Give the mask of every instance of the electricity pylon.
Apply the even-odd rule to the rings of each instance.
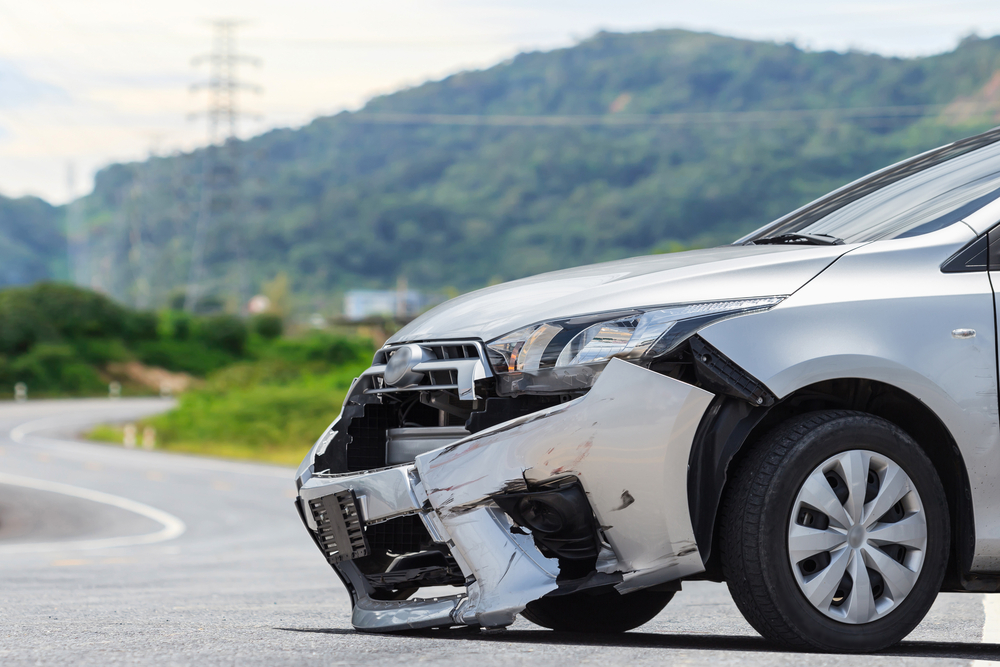
[[[191,90],[207,90],[209,95],[207,110],[198,115],[204,115],[208,121],[208,143],[203,154],[201,199],[194,237],[189,278],[185,296],[185,310],[194,312],[204,291],[205,273],[205,251],[209,238],[218,235],[220,223],[231,222],[230,238],[237,260],[240,303],[246,304],[248,285],[245,264],[239,186],[238,123],[242,114],[238,104],[238,94],[242,89],[259,93],[260,87],[239,80],[238,69],[240,64],[260,65],[259,59],[238,53],[235,42],[235,33],[241,22],[229,18],[212,21],[214,35],[212,53],[194,58],[192,65],[208,64],[209,76],[204,82],[194,85]]]

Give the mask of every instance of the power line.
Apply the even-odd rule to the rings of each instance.
[[[191,90],[208,90],[208,109],[201,114],[208,119],[208,144],[203,153],[201,200],[194,236],[189,279],[185,296],[185,311],[194,312],[203,293],[206,278],[205,263],[205,251],[209,235],[216,231],[217,223],[227,217],[233,222],[231,239],[236,246],[238,278],[238,290],[241,304],[246,303],[247,279],[243,247],[239,189],[238,123],[242,113],[238,103],[238,93],[242,90],[259,92],[260,88],[241,80],[238,74],[239,64],[260,65],[260,59],[238,53],[235,42],[236,31],[242,22],[230,19],[213,20],[213,49],[211,53],[197,57],[192,61],[192,65],[208,64],[209,76],[204,82],[194,85]]]
[[[937,116],[950,117],[964,117],[996,112],[996,105],[975,102],[942,105],[912,105],[868,107],[777,110],[684,112],[661,114],[593,114],[549,115],[411,113],[377,112],[361,111],[343,115],[350,122],[372,124],[527,127],[657,126],[743,123],[764,125],[783,124],[813,120],[832,120],[855,119],[859,120],[912,119]]]
[[[456,38],[450,36],[428,39],[354,39],[283,37],[258,37],[248,40],[255,44],[279,44],[283,46],[302,47],[326,47],[338,49],[353,48],[428,49],[434,50],[460,47],[481,46],[497,46],[516,47],[518,43],[532,39],[555,39],[550,35],[533,38],[524,37],[516,35],[511,37],[494,35],[490,36]]]

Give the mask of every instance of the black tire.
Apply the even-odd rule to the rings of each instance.
[[[820,411],[793,418],[767,435],[754,447],[730,475],[731,485],[724,499],[719,522],[722,569],[733,599],[749,623],[764,637],[790,647],[835,652],[865,652],[883,649],[900,641],[923,619],[940,589],[948,557],[950,533],[947,500],[933,464],[912,438],[892,423],[869,414],[850,411]],[[853,624],[839,622],[825,615],[806,598],[794,577],[787,547],[792,506],[807,476],[831,456],[856,449],[872,450],[895,461],[911,479],[926,512],[927,540],[923,563],[912,589],[896,608],[870,622]]]
[[[597,593],[583,591],[562,596],[544,597],[529,603],[521,613],[526,619],[540,626],[559,631],[589,633],[621,633],[643,625],[657,615],[673,597],[673,592],[664,592],[643,590],[623,595],[614,590]]]

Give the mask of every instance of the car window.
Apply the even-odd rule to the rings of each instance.
[[[990,202],[1000,198],[1000,144],[995,137],[991,143],[967,152],[945,157],[944,161],[927,160],[931,165],[896,179],[891,178],[893,170],[899,172],[911,162],[918,163],[920,157],[867,177],[761,229],[746,240],[751,241],[783,234],[802,234],[839,238],[848,243],[873,241],[879,239],[909,237],[931,232],[959,221]],[[851,188],[864,192],[861,196],[851,198]],[[876,188],[880,178],[886,183]],[[839,197],[844,203],[836,205]]]

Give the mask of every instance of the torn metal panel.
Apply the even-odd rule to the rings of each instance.
[[[469,624],[479,624],[485,627],[509,625],[526,604],[557,588],[558,564],[555,560],[546,558],[539,553],[530,536],[513,533],[505,515],[496,508],[481,507],[467,513],[451,513],[441,518],[454,542],[453,552],[458,551],[474,579],[467,584],[468,602],[457,620]]]
[[[490,428],[443,449],[418,456],[415,463],[430,502],[450,532],[469,507],[481,506],[484,500],[518,482],[541,482],[564,474],[579,477],[607,539],[614,549],[623,581],[617,588],[623,592],[700,572],[704,568],[694,540],[687,504],[687,462],[695,430],[713,394],[620,360],[612,360],[587,396]],[[475,570],[475,557],[465,556]]]
[[[417,512],[423,504],[424,498],[416,493],[412,487],[410,478],[413,473],[413,466],[397,466],[360,475],[319,476],[312,477],[300,488],[300,496],[305,503],[321,497],[330,495],[338,491],[353,490],[361,510],[362,518],[368,523],[375,522]],[[306,514],[310,529],[317,530],[311,518],[311,514],[307,509]]]

